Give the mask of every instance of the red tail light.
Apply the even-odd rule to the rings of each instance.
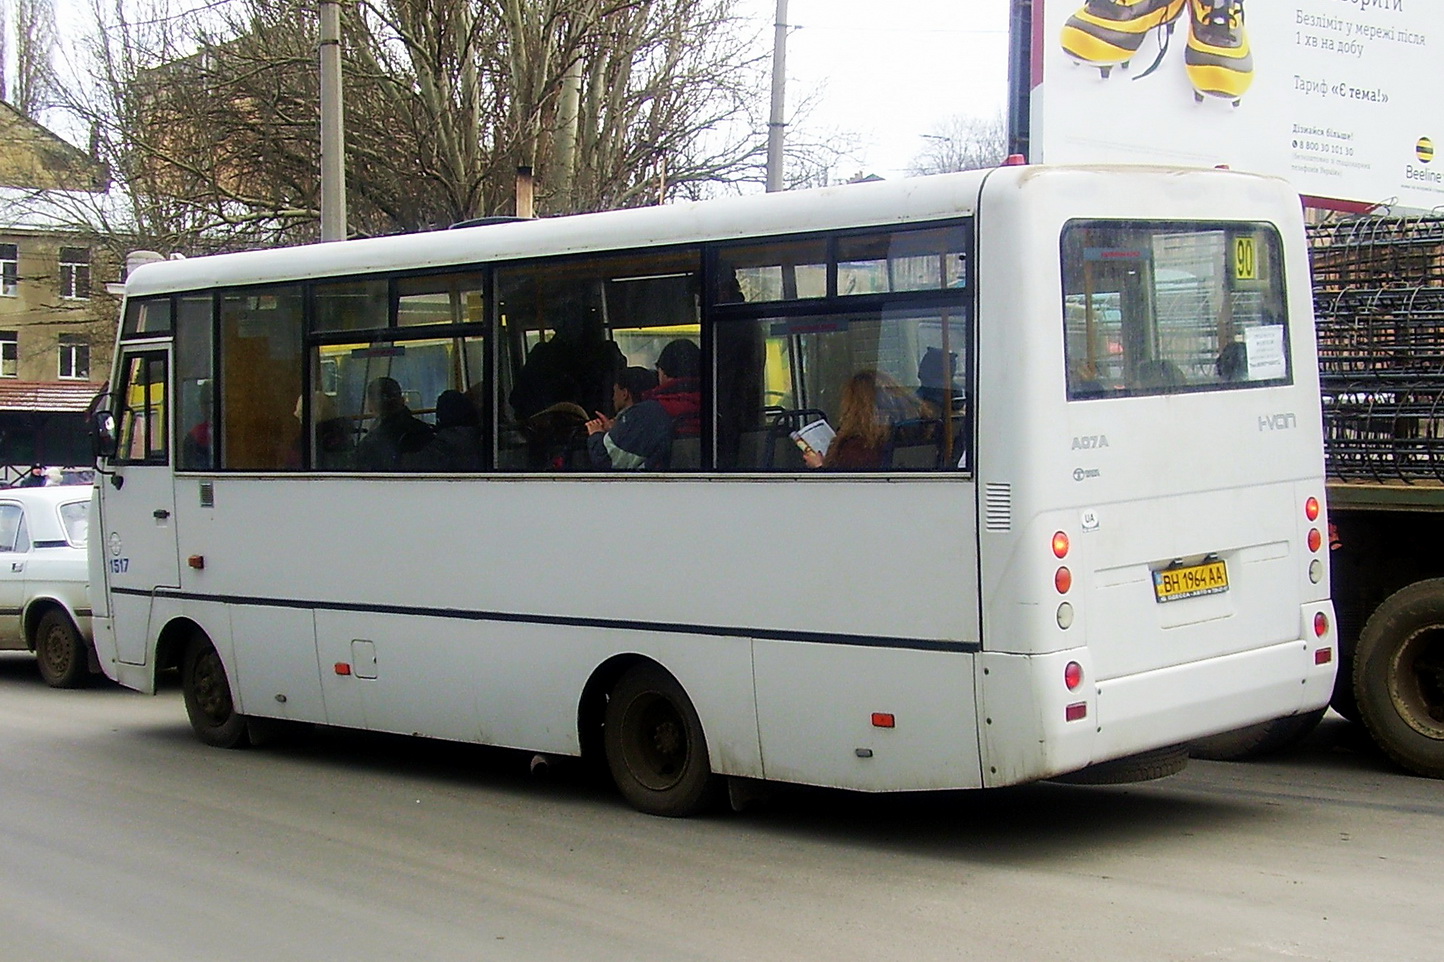
[[[1305,503],[1305,510],[1306,518],[1311,522],[1319,519],[1321,511],[1321,506],[1319,500],[1315,497],[1310,496]]]
[[[1082,682],[1083,678],[1083,669],[1080,663],[1074,662],[1069,662],[1065,667],[1064,679],[1067,687],[1070,691],[1077,689]]]
[[[1059,531],[1054,534],[1052,540],[1052,550],[1056,557],[1061,560],[1066,557],[1069,551],[1070,545],[1069,537],[1065,532]]]

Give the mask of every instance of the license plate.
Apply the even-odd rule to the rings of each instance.
[[[1229,586],[1225,562],[1221,561],[1206,561],[1197,565],[1156,570],[1152,573],[1156,602],[1163,603],[1225,592]]]

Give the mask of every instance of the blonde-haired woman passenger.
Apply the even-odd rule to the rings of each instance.
[[[903,409],[910,406],[904,390],[891,378],[877,370],[866,369],[853,374],[843,386],[836,436],[832,440],[824,456],[810,449],[803,454],[804,462],[811,468],[859,471],[879,470],[884,467],[893,427],[897,420],[917,414]]]

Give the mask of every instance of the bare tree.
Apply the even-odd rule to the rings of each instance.
[[[925,142],[923,150],[913,158],[908,169],[910,175],[923,175],[992,167],[1002,163],[1006,159],[1008,149],[1007,126],[1004,117],[1000,114],[987,118],[957,114],[940,123],[929,133],[922,135]]]
[[[0,99],[5,100],[22,113],[33,119],[50,106],[54,106],[58,89],[54,60],[57,44],[56,18],[53,0],[15,0],[13,44],[5,7],[0,4]],[[7,79],[13,73],[14,85],[10,86]]]
[[[655,203],[661,197],[693,196],[763,180],[767,53],[757,26],[735,13],[735,0],[362,0],[342,13],[349,225],[355,235],[433,228],[478,216],[511,213],[517,166],[536,170],[540,211],[558,213]],[[95,148],[134,199],[135,234],[162,250],[197,249],[182,238],[210,237],[212,248],[312,239],[319,213],[315,5],[295,0],[234,0],[185,17],[166,0],[93,0],[98,28],[90,43],[96,83],[67,105],[94,133]]]

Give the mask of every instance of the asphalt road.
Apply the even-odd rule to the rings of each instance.
[[[1284,758],[1253,764],[1196,762],[1182,775],[1144,785],[1098,788],[1045,784],[994,792],[872,797],[813,790],[786,790],[761,809],[683,821],[641,816],[577,767],[531,776],[526,755],[407,739],[324,731],[266,750],[220,751],[192,740],[176,690],[150,698],[107,685],[70,693],[47,689],[24,654],[0,659],[0,962],[295,960],[805,959],[1230,960],[1436,960],[1444,942],[1444,784],[1399,773],[1368,748],[1355,728],[1332,715],[1306,745]]]

